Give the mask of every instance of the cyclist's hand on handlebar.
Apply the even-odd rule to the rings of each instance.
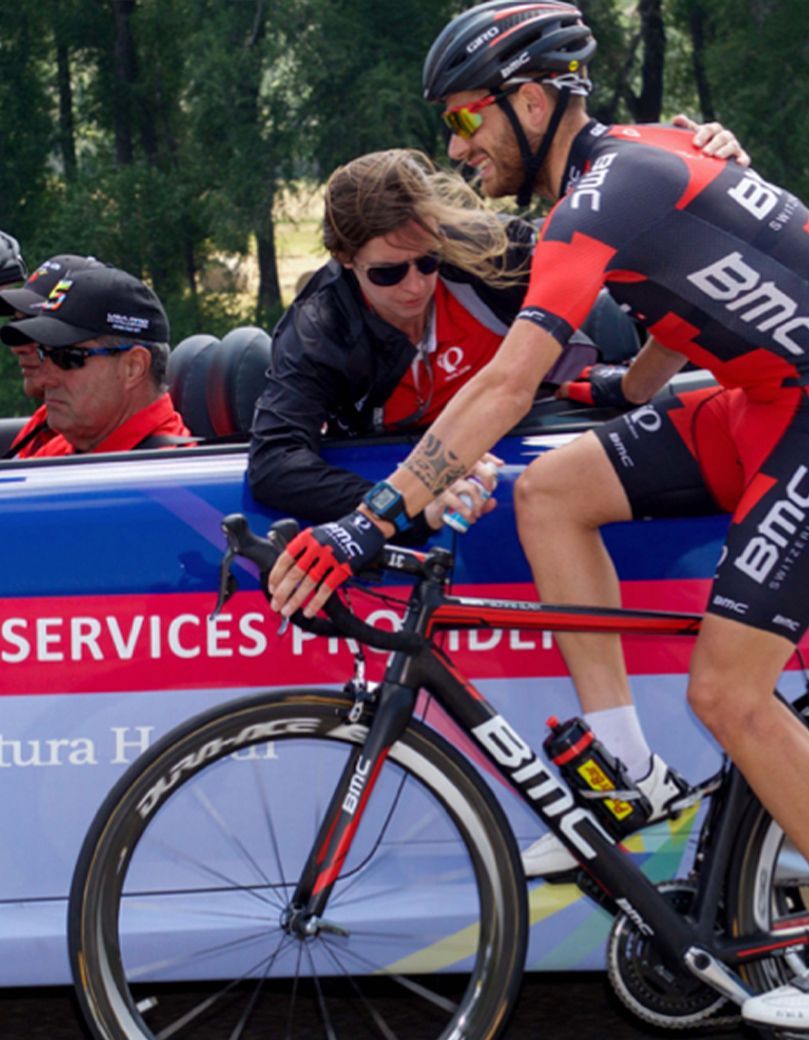
[[[314,617],[337,587],[372,561],[384,546],[386,538],[381,529],[362,512],[356,511],[341,519],[304,530],[291,541],[270,572],[269,581],[272,608],[287,618],[302,606],[305,617]]]
[[[638,407],[637,403],[630,401],[625,395],[623,389],[623,379],[628,371],[628,367],[619,365],[602,365],[587,366],[576,380],[562,383],[554,395],[558,398],[566,398],[583,404],[621,409],[632,409]]]

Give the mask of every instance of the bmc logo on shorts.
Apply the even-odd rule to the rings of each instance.
[[[802,494],[799,486],[809,476],[809,469],[804,465],[800,465],[786,486],[786,497],[777,500],[757,527],[758,534],[750,540],[733,562],[736,567],[759,584],[763,584],[795,536],[799,534],[799,526],[806,521],[809,509],[809,483]]]

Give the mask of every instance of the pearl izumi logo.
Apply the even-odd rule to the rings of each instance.
[[[686,279],[713,300],[722,302],[727,310],[738,316],[741,321],[751,324],[757,331],[770,333],[775,342],[793,355],[802,356],[806,351],[799,338],[809,345],[809,316],[797,315],[798,303],[776,286],[773,281],[763,281],[760,273],[743,260],[741,252],[735,251],[697,272],[688,275]]]
[[[737,558],[733,561],[735,566],[758,584],[762,584],[779,564],[769,587],[778,587],[799,555],[804,551],[809,543],[809,527],[806,523],[809,507],[809,468],[800,464],[787,485],[786,496],[776,501],[762,521],[757,526],[758,534],[749,541]]]

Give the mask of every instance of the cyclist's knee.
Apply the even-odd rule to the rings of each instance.
[[[764,736],[771,723],[770,706],[771,695],[751,685],[743,683],[731,683],[726,674],[714,669],[702,669],[690,679],[688,690],[688,703],[698,718],[723,746],[734,742],[737,735],[742,732]]]
[[[569,473],[565,467],[560,467],[555,459],[548,457],[537,460],[525,469],[516,482],[514,490],[514,502],[518,514],[530,513],[533,520],[539,520],[563,509],[564,500],[570,491]]]

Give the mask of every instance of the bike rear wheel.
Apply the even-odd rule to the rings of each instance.
[[[291,895],[347,756],[366,735],[367,715],[359,725],[346,721],[351,701],[329,690],[293,690],[234,702],[193,719],[166,736],[130,768],[102,805],[80,853],[69,899],[69,954],[79,1001],[95,1037],[111,1040],[173,1037],[218,1040],[348,1038],[490,1038],[500,1034],[519,989],[527,934],[525,887],[515,843],[499,805],[469,764],[443,739],[414,722],[390,751],[316,934],[303,938],[285,926]]]
[[[737,848],[740,852],[733,858],[739,867],[731,881],[729,905],[734,911],[734,929],[739,934],[760,930],[773,932],[777,941],[788,939],[790,929],[805,930],[809,921],[809,864],[760,803],[753,801],[741,827]],[[796,975],[805,973],[809,968],[809,959],[803,946],[782,956],[755,960],[740,968],[743,975],[757,991],[768,990],[789,981]]]

